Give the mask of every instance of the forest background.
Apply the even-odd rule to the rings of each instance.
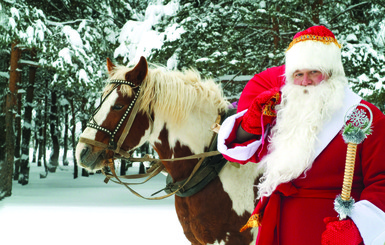
[[[211,77],[220,82],[226,81],[224,92],[229,99],[237,100],[245,83],[238,83],[236,77],[249,77],[269,67],[283,64],[285,50],[295,34],[313,25],[324,25],[332,30],[341,44],[345,71],[352,89],[385,112],[385,4],[383,0],[362,1],[358,0],[289,0],[285,1],[235,0],[101,0],[97,1],[89,0],[0,0],[0,7],[0,139],[0,200],[12,194],[12,183],[28,184],[30,167],[32,163],[43,168],[46,174],[55,172],[59,165],[74,165],[74,178],[78,177],[77,163],[68,163],[67,152],[73,151],[80,133],[87,123],[89,116],[96,106],[107,76],[105,61],[108,56],[117,64],[135,63],[142,54],[148,61],[174,69],[195,68],[205,77]],[[34,152],[32,159],[28,156],[31,148]],[[65,152],[59,160],[59,151]],[[81,171],[86,176],[87,172]]]

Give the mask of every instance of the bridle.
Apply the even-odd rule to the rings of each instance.
[[[93,128],[101,131],[109,135],[110,137],[108,145],[97,141],[85,138],[80,137],[80,142],[87,143],[100,147],[104,149],[109,150],[122,155],[128,158],[131,156],[125,152],[121,150],[121,146],[123,143],[130,130],[139,108],[139,103],[135,103],[138,99],[140,92],[141,87],[134,84],[128,81],[115,79],[110,81],[109,84],[114,84],[114,86],[102,100],[98,107],[96,108],[91,117],[89,122],[87,123],[87,127]],[[122,84],[130,86],[133,89],[138,88],[136,92],[133,99],[120,120],[114,130],[110,130],[99,125],[96,123],[95,116],[99,111],[101,107],[106,100],[117,87]],[[114,141],[117,133],[130,112],[131,112],[130,116],[122,133],[118,141]]]
[[[139,97],[141,87],[125,80],[111,80],[108,84],[115,84],[111,90],[101,101],[98,107],[95,109],[87,126],[106,133],[110,136],[109,144],[108,145],[98,141],[80,137],[79,142],[81,142],[99,147],[107,151],[111,151],[115,153],[115,157],[105,159],[113,175],[107,173],[102,170],[103,174],[106,176],[105,183],[111,180],[116,183],[123,185],[134,194],[142,198],[150,200],[158,200],[166,198],[175,194],[181,190],[189,182],[199,169],[205,158],[209,156],[213,156],[221,154],[217,151],[206,152],[184,157],[169,159],[156,159],[148,157],[148,156],[142,159],[138,158],[131,158],[131,155],[120,148],[126,138],[131,128],[133,122],[139,109],[139,103],[136,103]],[[176,190],[163,196],[159,197],[147,198],[142,196],[129,187],[130,185],[141,184],[139,183],[129,183],[121,181],[120,178],[133,179],[149,176],[143,183],[146,182],[158,174],[164,169],[164,165],[160,162],[167,161],[176,161],[187,160],[190,159],[200,159],[188,178],[185,182],[176,188]],[[98,125],[94,117],[96,115],[107,98],[118,86],[123,84],[128,85],[133,89],[138,88],[138,89],[135,93],[134,98],[126,110],[124,114],[113,131]],[[135,160],[141,162],[146,161],[155,162],[153,170],[149,170],[147,174],[140,174],[137,176],[117,176],[115,170],[114,162],[113,158],[116,158],[116,154],[119,154],[123,158],[128,159],[131,161]],[[132,112],[118,141],[115,143],[115,137],[120,128],[130,112]],[[211,129],[216,133],[217,133],[219,122],[221,117],[219,114]],[[153,119],[150,115],[149,121],[152,132],[153,124]]]

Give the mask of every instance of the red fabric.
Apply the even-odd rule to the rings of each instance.
[[[257,240],[257,245],[267,245],[271,244],[288,245],[294,244],[298,245],[321,244],[322,234],[325,230],[324,217],[337,217],[333,203],[335,198],[341,191],[344,171],[347,146],[339,133],[315,160],[309,170],[298,178],[290,182],[289,186],[281,186],[284,190],[277,190],[271,197],[262,199],[254,213],[259,212],[263,213]],[[352,191],[353,198],[357,201],[366,200],[385,212],[385,165],[383,161],[385,149],[385,116],[374,106],[367,102],[360,102],[368,105],[373,113],[373,122],[372,126],[373,132],[363,143],[358,145]],[[239,101],[238,108],[239,112],[249,107],[254,98],[259,94],[274,87],[283,87],[285,66],[271,68],[253,77],[246,86]],[[259,149],[253,159],[258,162]],[[299,194],[291,193],[293,186]],[[265,143],[264,149],[269,146]]]
[[[296,244],[300,245],[315,244],[321,244],[322,234],[325,230],[324,217],[337,217],[333,203],[336,195],[341,193],[347,145],[343,140],[341,134],[338,134],[315,160],[310,170],[289,183],[281,184],[269,198],[263,198],[262,203],[258,204],[254,213],[263,213],[260,231],[257,241],[257,245],[267,245],[272,244],[287,245]],[[372,125],[373,133],[362,144],[358,145],[352,190],[352,195],[356,202],[360,200],[367,200],[385,212],[385,172],[385,164],[382,163],[385,150],[385,142],[383,137],[385,133],[385,116],[375,107],[369,103],[361,101],[371,108],[374,116]]]
[[[362,244],[363,240],[361,236],[357,227],[351,219],[341,220],[341,221],[336,217],[328,217],[324,219],[326,226],[326,231],[323,232],[322,237],[322,245],[357,245]]]
[[[313,26],[303,31],[299,32],[295,35],[293,39],[294,39],[301,36],[308,35],[313,35],[326,37],[330,37],[335,38],[334,34],[328,29],[326,27],[322,26]]]
[[[323,218],[337,216],[333,203],[336,196],[341,193],[341,189],[344,171],[347,145],[343,140],[341,134],[338,134],[315,160],[310,170],[289,183],[281,184],[273,194],[259,202],[253,214],[263,213],[257,244],[277,244],[284,245],[297,244],[301,245],[310,244],[320,244],[322,234],[325,230]],[[373,112],[373,133],[362,144],[358,145],[352,193],[353,197],[356,201],[367,200],[385,212],[385,198],[382,194],[385,190],[385,166],[382,158],[385,151],[385,142],[382,137],[385,133],[385,116],[375,107],[369,103],[361,101],[370,107]],[[258,160],[259,149],[255,155],[254,159]]]
[[[282,201],[286,198],[289,198],[304,201],[312,199],[321,199],[333,201],[338,194],[340,194],[340,189],[332,190],[300,189],[294,186],[292,182],[288,182],[279,185],[273,193],[268,197],[264,197],[258,203],[252,215],[257,214],[263,214],[260,230],[257,241],[257,244],[288,244],[295,240],[295,244],[314,244],[310,241],[317,241],[317,239],[310,240],[306,239],[307,242],[302,243],[303,237],[307,236],[306,234],[288,238],[280,237],[280,233],[279,226],[286,231],[289,232],[293,230],[297,230],[297,228],[285,229],[288,227],[292,227],[294,224],[288,224],[282,227],[280,216],[285,214],[283,210],[287,211],[287,207],[282,205]],[[356,197],[359,196],[359,192],[354,190],[352,194]],[[295,214],[296,215],[301,212],[302,208]],[[313,224],[310,230],[316,228]],[[312,217],[307,217],[308,221],[312,219]],[[323,229],[324,231],[324,225],[321,223]],[[309,203],[310,207],[314,205]],[[327,207],[323,206],[324,210]]]
[[[283,64],[282,66],[274,67],[268,69],[260,73],[255,75],[246,85],[241,95],[238,105],[237,111],[240,112],[250,107],[251,103],[257,96],[263,92],[271,89],[275,87],[281,88],[285,82],[284,72],[285,74],[285,67]]]
[[[275,105],[280,103],[280,87],[274,87],[256,96],[248,110],[244,115],[241,125],[244,130],[249,133],[257,135],[262,135],[264,131],[267,124],[271,124],[275,118]],[[271,108],[270,115],[263,113],[266,107]]]

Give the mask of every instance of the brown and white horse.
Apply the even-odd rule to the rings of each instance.
[[[169,71],[163,68],[149,68],[146,60],[142,57],[138,64],[133,68],[128,68],[124,66],[116,66],[107,58],[107,67],[110,76],[108,85],[104,88],[102,103],[95,112],[88,126],[82,134],[81,138],[103,143],[102,145],[79,142],[76,149],[77,161],[82,167],[92,170],[102,169],[106,158],[111,157],[103,145],[115,147],[132,112],[132,105],[138,103],[139,107],[127,136],[119,147],[126,153],[148,141],[156,151],[161,159],[176,158],[206,152],[214,133],[210,129],[216,119],[218,114],[224,112],[228,106],[228,102],[223,98],[220,86],[211,80],[201,80],[200,76],[194,69],[183,72],[177,71]],[[234,245],[247,244],[256,244],[257,227],[240,233],[240,228],[246,223],[254,208],[257,200],[254,186],[257,181],[259,175],[253,163],[238,167],[227,163],[218,176],[199,192],[189,197],[183,197],[175,196],[175,206],[178,217],[187,238],[193,245],[212,244]],[[174,162],[162,162],[174,181],[179,181],[187,178],[197,163],[197,159],[192,159]]]

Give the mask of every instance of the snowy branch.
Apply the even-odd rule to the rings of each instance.
[[[360,3],[359,3],[355,5],[353,5],[347,8],[342,12],[341,12],[332,18],[329,22],[331,23],[335,20],[341,15],[352,10],[353,9],[369,3],[368,1]]]

